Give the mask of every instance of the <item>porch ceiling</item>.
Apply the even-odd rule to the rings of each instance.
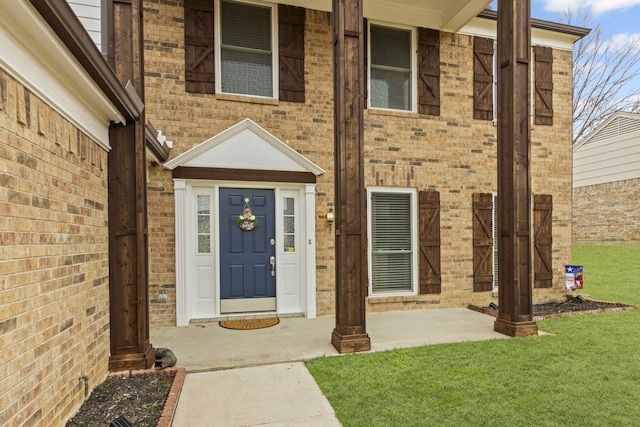
[[[392,1],[386,0],[363,0],[364,16],[369,19],[441,30],[451,32],[456,32],[490,4],[491,0],[396,0]],[[280,3],[326,11],[332,11],[332,0],[318,0],[311,2],[307,0],[267,0],[272,3]]]

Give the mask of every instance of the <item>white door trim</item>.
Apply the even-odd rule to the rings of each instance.
[[[192,200],[194,187],[204,187],[213,188],[214,200],[213,219],[214,244],[215,296],[214,317],[220,316],[219,275],[220,268],[219,253],[219,222],[218,217],[219,195],[218,188],[225,187],[267,188],[275,190],[276,202],[276,249],[282,251],[283,231],[282,219],[283,201],[283,193],[290,194],[294,191],[298,191],[300,204],[300,222],[295,231],[300,234],[300,251],[299,264],[301,283],[299,312],[310,318],[316,318],[316,297],[315,202],[315,184],[299,184],[240,182],[229,182],[197,180],[174,179],[175,221],[176,297],[176,326],[187,326],[194,316],[188,284],[191,280],[189,272],[193,270],[190,247],[194,244],[189,225],[192,221],[188,218],[194,214]],[[282,270],[282,257],[276,256],[276,274]],[[282,277],[277,277],[277,298],[281,293]],[[280,307],[276,301],[276,314],[284,313]]]

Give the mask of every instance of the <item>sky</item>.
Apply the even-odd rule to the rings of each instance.
[[[629,35],[636,34],[640,34],[640,0],[531,0],[531,17],[558,22],[564,22],[562,18],[562,12],[569,8],[575,12],[580,8],[589,14],[594,24],[600,24],[602,29],[603,35],[608,38],[621,34]],[[497,9],[497,0],[492,3],[493,10]]]
[[[575,20],[570,24],[594,29],[598,24],[601,29],[601,42],[610,42],[614,49],[628,47],[633,39],[637,43],[640,38],[640,0],[531,0],[531,17],[556,22],[566,23],[567,21],[563,14],[569,8],[576,16],[577,12],[589,16],[590,24],[586,25],[581,20]],[[618,93],[620,97],[635,93],[640,89],[640,76],[633,79],[623,86]],[[490,6],[497,11],[497,1],[493,1]],[[633,69],[637,70],[640,65],[636,64]],[[575,126],[579,126],[581,122],[577,122]]]

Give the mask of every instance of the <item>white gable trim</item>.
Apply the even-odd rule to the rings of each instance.
[[[298,171],[305,171],[310,172],[317,176],[325,172],[325,171],[248,118],[197,145],[191,149],[164,164],[166,168],[172,170],[180,166],[193,167],[222,167],[238,169],[252,169]],[[243,152],[237,141],[244,138],[247,142],[249,149]],[[269,159],[276,159],[270,162]]]
[[[34,9],[24,1],[0,2],[0,67],[20,83],[103,147],[109,149],[109,137],[108,133],[110,122],[124,123],[125,119],[122,115]]]

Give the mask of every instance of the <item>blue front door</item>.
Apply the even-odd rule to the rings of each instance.
[[[220,281],[221,313],[272,311],[276,310],[275,243],[275,196],[273,190],[237,188],[221,188],[219,192],[220,220]],[[258,222],[256,227],[248,231],[244,230],[236,224],[236,220],[248,206]]]

